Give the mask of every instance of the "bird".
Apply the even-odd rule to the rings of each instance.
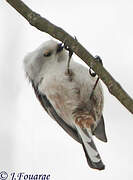
[[[106,168],[97,149],[93,139],[93,135],[103,142],[107,142],[107,136],[106,136],[104,120],[103,115],[103,111],[104,99],[103,90],[100,82],[98,82],[92,96],[92,91],[96,81],[96,77],[92,77],[89,73],[88,68],[80,63],[76,62],[71,56],[69,71],[68,73],[67,65],[69,57],[69,53],[68,52],[63,45],[64,44],[52,39],[47,41],[42,44],[36,49],[25,56],[24,61],[24,68],[26,75],[31,83],[34,90],[36,96],[40,102],[44,109],[49,115],[53,119],[75,140],[82,145],[87,161],[88,165],[93,169],[102,170]]]

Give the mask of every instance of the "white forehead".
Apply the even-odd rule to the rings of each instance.
[[[35,51],[39,51],[40,49],[40,51],[45,50],[43,51],[48,50],[53,50],[57,48],[58,42],[53,40],[48,40],[50,41],[47,41],[40,45]]]
[[[45,66],[43,67],[47,68],[47,64],[48,65],[50,61],[45,61],[45,58],[43,54],[47,51],[57,52],[56,51],[59,43],[58,41],[50,40],[48,41],[47,41],[42,44],[37,48],[33,51],[29,53],[28,54],[24,59],[24,66],[27,76],[28,74],[29,79],[31,79],[35,81],[38,81],[38,76],[43,65],[45,64]],[[52,58],[50,59],[55,61],[55,56],[51,57]],[[55,54],[54,52],[53,54]]]

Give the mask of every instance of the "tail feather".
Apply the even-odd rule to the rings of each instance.
[[[102,160],[101,160],[97,162],[93,162],[89,156],[84,144],[83,142],[82,144],[85,154],[87,161],[88,164],[91,168],[100,170],[104,170],[105,169],[105,165],[103,164]]]
[[[76,127],[77,129],[82,142],[82,144],[85,154],[88,164],[91,168],[101,170],[105,169],[105,165],[103,163],[96,147],[93,140],[92,136],[91,129],[86,129],[82,128],[82,130],[77,124]]]
[[[105,127],[103,115],[102,115],[100,120],[96,128],[93,132],[94,135],[99,139],[104,142],[107,142],[107,138],[105,130]]]

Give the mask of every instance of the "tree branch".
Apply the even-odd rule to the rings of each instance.
[[[65,42],[66,45],[71,48],[72,51],[78,56],[89,66],[91,66],[91,67],[105,84],[107,87],[110,93],[118,99],[133,115],[133,102],[132,98],[128,95],[120,85],[110,74],[99,62],[95,61],[95,59],[81,44],[70,35],[61,28],[53,24],[46,19],[41,17],[41,16],[33,11],[26,5],[20,0],[6,0],[9,4],[19,12],[31,25],[35,27],[41,31],[45,32],[49,34],[53,37],[63,42]]]

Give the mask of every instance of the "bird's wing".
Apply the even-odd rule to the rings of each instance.
[[[79,127],[76,123],[75,125],[76,127],[79,135],[81,139],[82,144],[87,160],[89,166],[94,169],[102,170],[106,167],[105,166],[102,161],[97,149],[94,143],[92,136],[91,129],[89,128],[83,128]]]
[[[67,133],[77,141],[82,144],[83,148],[84,149],[88,164],[91,168],[102,170],[105,167],[104,164],[103,164],[99,154],[92,138],[92,136],[91,129],[82,128],[75,124],[75,128],[74,128],[70,126],[59,116],[54,108],[44,93],[43,95],[39,90],[38,92],[38,87],[35,86],[33,82],[32,85],[34,89],[35,93],[41,104],[49,115],[64,129]]]
[[[104,142],[107,142],[107,138],[105,130],[105,127],[103,115],[102,115],[100,120],[97,126],[93,132],[94,135],[99,139]]]
[[[42,93],[38,91],[38,89],[34,84],[32,81],[32,85],[34,89],[35,93],[41,104],[48,114],[49,114],[52,119],[56,120],[56,121],[68,134],[78,142],[81,143],[81,141],[78,135],[77,130],[73,128],[66,123],[65,122],[57,113],[53,106],[52,105],[49,101],[45,94],[42,94]]]

